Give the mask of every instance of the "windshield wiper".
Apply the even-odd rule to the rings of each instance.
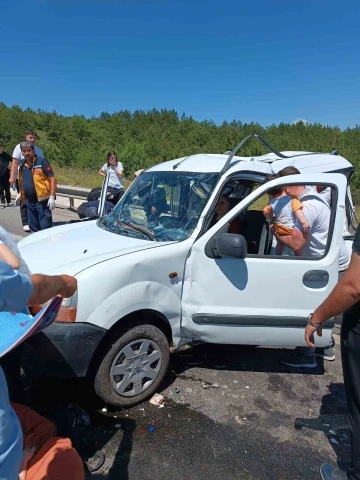
[[[151,240],[153,241],[157,239],[156,238],[154,234],[145,228],[143,227],[122,221],[118,222],[137,231],[145,235]]]

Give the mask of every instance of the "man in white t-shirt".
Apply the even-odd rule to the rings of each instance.
[[[300,223],[295,224],[295,227],[291,236],[286,237],[282,236],[281,241],[287,246],[293,250],[302,250],[305,257],[323,257],[327,245],[330,223],[331,211],[328,203],[323,196],[314,189],[297,185],[286,187],[286,194],[297,197],[301,201],[303,208],[302,210],[311,227],[309,232],[304,232]],[[298,358],[290,361],[282,361],[287,365],[295,367],[303,367],[312,368],[316,367],[316,363],[315,350],[307,348],[297,349],[301,351]],[[343,276],[349,265],[350,261],[350,257],[343,239],[341,246],[339,257],[339,279]],[[335,359],[333,337],[330,343],[319,355],[325,359],[331,361]],[[289,174],[295,174],[295,172]]]
[[[18,171],[20,163],[24,161],[24,157],[22,154],[19,143],[15,148],[12,155],[12,162],[10,176],[10,185],[16,184],[19,193],[18,178]],[[36,156],[44,158],[43,152],[41,148],[35,145],[37,140],[37,134],[35,130],[28,130],[25,136],[25,140],[33,144],[35,149]],[[20,203],[20,211],[23,228],[24,232],[30,232],[30,228],[28,223],[26,203],[21,200]]]

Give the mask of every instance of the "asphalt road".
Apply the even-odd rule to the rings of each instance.
[[[20,211],[19,207],[7,207],[4,209],[0,209],[0,225],[15,236],[17,238],[23,237],[30,234],[23,231],[21,221],[20,215]],[[76,213],[71,211],[66,208],[56,208],[53,214],[53,225],[56,226],[65,223],[70,220],[78,217]]]
[[[338,346],[336,362],[319,362],[316,369],[295,371],[279,363],[282,355],[290,354],[287,350],[238,346],[204,345],[172,356],[171,368],[159,392],[165,395],[164,408],[157,408],[147,402],[130,410],[101,412],[105,405],[94,396],[91,386],[84,382],[41,379],[26,391],[30,402],[38,408],[70,401],[76,402],[89,413],[91,420],[93,451],[100,450],[105,453],[105,464],[99,472],[88,474],[88,478],[116,480],[178,480],[182,479],[217,480],[314,480],[319,479],[319,466],[324,460],[345,467],[349,459],[349,435],[341,366]],[[22,235],[17,209],[6,209],[0,212],[1,225],[13,233]],[[55,221],[67,221],[63,211],[56,211]],[[149,426],[155,427],[153,433],[148,430]],[[338,345],[339,338],[336,332],[335,338]]]

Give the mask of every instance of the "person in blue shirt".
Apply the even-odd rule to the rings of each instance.
[[[77,288],[77,282],[75,278],[67,275],[51,276],[41,275],[37,274],[29,276],[16,272],[6,263],[0,260],[0,311],[8,311],[19,312],[23,311],[26,306],[40,305],[46,302],[56,295],[66,298],[71,297],[75,292]],[[10,405],[6,381],[2,370],[0,366],[0,480],[18,480],[22,456],[22,449],[23,445],[21,428],[16,415]]]

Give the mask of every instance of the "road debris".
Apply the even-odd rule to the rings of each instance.
[[[164,395],[163,395],[156,393],[156,395],[155,393],[151,399],[150,399],[149,403],[155,406],[160,407],[160,405],[164,402],[165,398]]]
[[[108,409],[107,411],[107,407],[103,407],[105,408],[101,408],[103,409],[101,410],[103,413],[107,413]]]
[[[336,436],[337,435],[335,431],[333,430],[329,430],[329,434]]]
[[[148,426],[148,430],[151,434],[152,433],[155,431],[155,427],[153,425],[149,425],[151,426]]]
[[[202,388],[205,389],[216,388],[220,388],[218,383],[213,383],[203,382],[202,384]]]
[[[335,444],[339,444],[339,443],[335,438],[331,438],[330,441],[331,443]]]

